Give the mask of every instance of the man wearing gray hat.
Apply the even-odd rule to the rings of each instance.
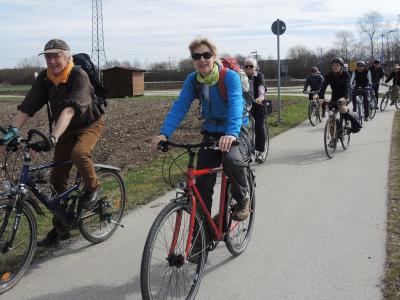
[[[94,103],[94,91],[86,72],[80,68],[74,66],[70,49],[65,41],[58,39],[53,39],[47,42],[42,53],[45,57],[47,68],[39,74],[25,98],[19,106],[10,132],[4,136],[13,139],[12,134],[17,134],[20,129],[27,121],[31,117],[44,106],[48,103],[51,113],[52,128],[50,138],[54,147],[54,161],[72,160],[82,177],[84,184],[85,192],[80,199],[80,205],[85,208],[90,208],[96,203],[101,193],[99,184],[91,157],[91,153],[101,135],[105,125],[104,120],[104,111]],[[53,223],[54,227],[43,240],[38,242],[38,247],[44,247],[52,245],[70,237],[68,230],[61,221],[53,216]],[[54,167],[50,178],[50,182],[56,193],[61,193],[66,189],[71,165]]]

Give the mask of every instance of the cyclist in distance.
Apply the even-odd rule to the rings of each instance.
[[[384,78],[385,74],[383,68],[381,67],[380,60],[374,60],[373,65],[369,68],[371,75],[372,83],[372,87],[373,89],[377,100],[380,100],[378,99],[379,93],[378,95],[380,83],[383,78]]]
[[[303,90],[303,93],[307,93],[308,89],[308,87],[310,87],[309,96],[309,100],[313,100],[314,93],[312,92],[319,92],[321,88],[322,84],[324,80],[323,76],[320,74],[317,67],[312,67],[311,69],[311,73],[306,79]],[[325,102],[322,106],[322,117],[325,117],[325,106],[326,108]]]
[[[399,64],[395,64],[391,73],[387,78],[385,81],[385,83],[387,83],[393,79],[393,83],[391,97],[391,101],[390,105],[393,105],[398,97],[400,96],[400,66]]]
[[[351,125],[351,130],[353,133],[358,132],[362,127],[356,117],[351,113],[347,107],[349,95],[350,82],[350,78],[348,73],[343,70],[343,60],[340,58],[334,58],[331,62],[332,71],[328,73],[324,76],[324,81],[321,88],[319,95],[319,99],[325,99],[325,92],[328,85],[330,85],[332,92],[331,100],[329,103],[329,109],[336,108],[342,114],[346,121],[350,121]]]
[[[265,95],[266,91],[264,74],[259,71],[258,68],[257,61],[253,58],[246,58],[244,62],[244,68],[245,72],[249,79],[251,93],[255,100],[255,103],[253,103],[251,111],[253,117],[255,121],[255,149],[257,153],[255,160],[259,163],[263,163],[265,161],[267,154],[265,147],[266,135],[266,126],[265,124],[266,112],[263,104],[265,104]]]
[[[249,190],[247,184],[245,164],[242,158],[251,155],[250,145],[251,137],[248,130],[249,121],[242,93],[241,81],[239,75],[234,71],[227,69],[224,82],[227,93],[227,101],[221,96],[218,89],[219,71],[222,66],[218,63],[216,46],[207,38],[198,37],[191,42],[189,46],[190,53],[193,60],[196,71],[190,74],[185,80],[180,94],[173,104],[165,119],[159,134],[152,139],[151,146],[152,150],[156,150],[159,143],[171,137],[187,113],[196,95],[195,91],[196,81],[202,83],[202,91],[201,102],[203,122],[201,133],[205,142],[211,139],[219,139],[218,146],[220,151],[200,148],[198,154],[197,169],[218,167],[222,164],[224,171],[230,179],[232,196],[237,202],[237,209],[233,217],[239,221],[246,219],[249,215]],[[211,213],[213,189],[216,181],[216,174],[199,176],[196,182],[200,193]]]
[[[369,96],[370,92],[369,89],[372,85],[371,73],[366,67],[366,63],[363,61],[358,61],[356,64],[356,70],[353,71],[350,84],[352,88],[354,88],[357,90],[353,90],[351,96],[352,94],[353,111],[356,112],[357,110],[356,100],[356,96],[361,95],[363,96],[364,116],[364,120],[368,122],[369,110]]]
[[[49,102],[50,110],[54,124],[50,137],[54,151],[54,161],[71,160],[80,172],[86,190],[79,200],[80,205],[85,208],[90,208],[97,200],[101,192],[93,163],[91,159],[91,153],[100,137],[105,125],[104,120],[104,112],[101,107],[94,103],[94,91],[86,72],[80,68],[74,66],[70,49],[65,41],[58,39],[53,39],[47,42],[42,53],[45,57],[47,68],[41,72],[34,82],[30,90],[19,106],[13,122],[4,138],[6,143],[20,135],[20,130],[27,121],[32,116]],[[36,243],[40,247],[46,247],[57,243],[70,237],[69,230],[62,222],[53,217],[53,228],[44,239]],[[50,181],[55,193],[59,194],[65,190],[67,186],[71,164],[54,167],[50,177]],[[4,153],[4,146],[0,152]],[[34,158],[36,153],[31,153]],[[63,206],[58,209],[65,209]]]
[[[351,77],[351,70],[350,72],[349,67],[347,63],[344,63],[343,66],[343,71],[347,72]]]

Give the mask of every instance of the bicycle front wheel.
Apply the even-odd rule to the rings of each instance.
[[[226,219],[228,224],[225,239],[226,246],[230,253],[236,256],[240,255],[246,248],[250,240],[254,224],[255,212],[255,177],[250,168],[248,168],[248,182],[250,190],[250,215],[246,220],[242,221],[235,221],[232,217],[234,210],[235,204],[234,206],[235,200],[231,197],[230,185],[227,186],[226,200],[226,205],[227,207],[226,212],[227,214]]]
[[[315,104],[310,101],[308,109],[308,115],[310,123],[312,126],[316,126],[317,124],[318,117],[317,114],[317,108]]]
[[[122,178],[116,170],[102,169],[97,174],[102,190],[99,200],[95,207],[90,209],[82,209],[80,216],[79,229],[83,237],[87,240],[93,243],[99,243],[109,238],[116,230],[122,218],[126,202],[126,197],[125,186]]]
[[[400,97],[398,97],[395,101],[395,106],[397,110],[400,110]]]
[[[389,98],[388,92],[387,94],[386,92],[382,98],[380,106],[380,110],[383,111],[385,110],[388,104]]]
[[[324,145],[326,154],[330,160],[333,157],[337,147],[337,139],[336,124],[333,123],[337,120],[330,118],[326,121],[324,132]]]
[[[24,274],[33,258],[36,248],[36,241],[37,237],[36,224],[33,213],[29,206],[25,203],[23,206],[21,215],[18,216],[14,204],[15,200],[0,200],[0,295],[6,292],[14,286]],[[14,230],[15,220],[19,217],[19,223],[16,233]],[[15,234],[14,238],[11,237]]]
[[[375,117],[378,106],[378,101],[376,97],[374,96],[372,97],[371,98],[369,102],[369,117],[371,120]]]
[[[341,136],[340,138],[343,150],[347,150],[350,145],[350,141],[351,133],[349,128],[345,127],[345,123],[343,119],[341,121],[341,132],[342,130]]]
[[[206,236],[204,226],[204,219],[199,212],[195,212],[195,229],[192,236],[191,249],[186,259],[185,250],[188,241],[190,218],[191,212],[188,201],[184,200],[169,203],[158,215],[153,224],[148,235],[143,252],[141,264],[141,274],[140,276],[142,299],[194,299],[199,288],[202,277],[207,254],[206,243]]]

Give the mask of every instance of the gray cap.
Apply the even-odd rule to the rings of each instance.
[[[60,39],[51,39],[51,40],[47,42],[44,48],[44,49],[45,50],[38,55],[49,53],[58,53],[64,51],[70,51],[70,49],[67,43],[64,41]]]

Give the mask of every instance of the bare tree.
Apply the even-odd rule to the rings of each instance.
[[[349,50],[353,48],[354,35],[351,32],[347,31],[341,31],[337,33],[336,34],[336,39],[337,39],[335,43],[338,47],[339,49],[339,56],[343,57],[347,62],[350,58],[350,54],[351,50]]]
[[[16,66],[17,69],[36,68],[43,68],[44,66],[44,62],[42,57],[40,56],[33,56],[29,58],[24,58],[19,61]]]
[[[291,76],[297,78],[301,78],[305,76],[309,73],[310,68],[318,64],[319,60],[316,54],[311,50],[304,46],[300,45],[299,46],[291,47],[288,51],[287,55],[287,59],[289,59],[287,63]]]
[[[370,58],[373,59],[374,57],[374,42],[377,36],[377,33],[382,25],[383,21],[383,17],[379,12],[375,11],[371,11],[367,13],[365,13],[363,17],[359,19],[358,24],[360,31],[361,35],[365,35],[368,37],[369,41],[370,54],[371,54]]]

